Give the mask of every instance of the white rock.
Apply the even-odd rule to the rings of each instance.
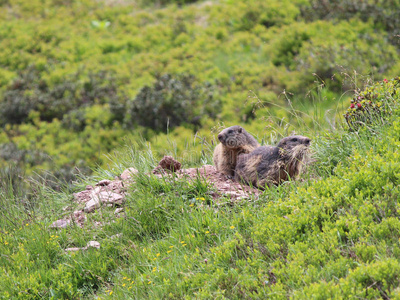
[[[87,213],[93,212],[96,209],[100,207],[100,200],[97,198],[92,198],[91,200],[87,202],[85,207],[84,210]]]
[[[118,238],[122,236],[124,234],[121,233],[117,233],[119,234],[116,234],[110,237],[112,239]]]
[[[92,198],[92,200],[96,199],[99,202],[101,202],[109,204],[118,204],[120,205],[124,203],[125,199],[121,194],[119,194],[109,191],[104,191],[97,193],[93,193],[91,194]]]
[[[86,248],[93,247],[99,249],[100,247],[100,243],[96,241],[89,241],[87,244]]]
[[[74,248],[67,248],[64,250],[70,252],[74,251],[78,251],[84,248],[72,247]]]
[[[69,252],[73,251],[86,250],[90,247],[96,248],[99,249],[100,247],[100,243],[96,241],[89,241],[85,247],[81,247],[81,248],[78,247],[66,248],[65,251]]]
[[[61,228],[65,228],[69,226],[71,221],[66,219],[62,219],[58,220],[54,222],[50,225],[50,228],[55,228],[53,229]]]
[[[121,177],[122,180],[127,180],[134,176],[134,175],[138,174],[138,170],[132,167],[130,168],[129,168],[123,171],[120,177]]]
[[[114,212],[114,214],[118,214],[124,210],[124,208],[116,208]]]

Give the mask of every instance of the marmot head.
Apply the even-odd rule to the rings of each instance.
[[[300,171],[301,165],[307,156],[308,149],[310,145],[311,139],[303,136],[297,135],[285,137],[278,143],[277,147],[280,148],[279,151],[281,157],[287,166],[291,169],[290,174],[292,177],[292,174],[296,174]]]
[[[282,166],[283,170],[291,177],[295,178],[301,171],[304,164],[307,163],[307,154],[311,139],[303,136],[295,135],[293,136],[285,137],[278,143],[277,147],[279,148],[280,160],[284,163]]]
[[[246,144],[247,140],[246,134],[245,133],[246,131],[241,126],[235,125],[237,126],[232,126],[225,129],[221,131],[218,135],[218,140],[226,147],[234,149],[240,147],[245,144]]]
[[[311,140],[311,139],[304,136],[296,135],[287,137],[281,139],[277,146],[277,147],[288,151],[296,147],[305,149],[309,147]]]

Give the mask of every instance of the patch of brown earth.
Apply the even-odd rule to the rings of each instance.
[[[156,168],[152,171],[154,175],[155,174],[161,174],[165,173],[164,171],[176,172],[177,171],[181,169],[181,163],[176,160],[171,156],[164,156],[162,160],[161,160]]]
[[[129,168],[122,173],[127,176],[123,176],[125,180],[120,180],[121,176],[117,179],[113,180],[101,180],[94,186],[88,185],[84,191],[73,194],[74,198],[77,203],[85,205],[83,209],[75,211],[62,219],[56,221],[51,224],[49,228],[58,229],[66,228],[74,224],[83,228],[85,222],[87,213],[91,213],[103,205],[108,206],[123,206],[126,194],[126,187],[134,183],[134,175],[139,172],[133,168]],[[177,161],[170,156],[165,156],[153,171],[156,176],[161,178],[165,176],[169,177],[176,176],[179,178],[185,178],[189,180],[195,180],[199,178],[208,182],[212,188],[211,194],[215,201],[222,197],[227,197],[233,201],[248,198],[252,196],[258,197],[261,191],[255,188],[237,182],[218,172],[214,166],[210,165],[206,165],[196,168],[181,169],[181,163]],[[121,209],[115,211],[116,216],[120,215]]]
[[[219,198],[223,196],[227,196],[233,199],[240,199],[247,198],[252,195],[258,196],[261,192],[260,190],[244,185],[229,178],[225,175],[217,171],[213,165],[205,165],[198,168],[190,168],[181,170],[176,174],[180,177],[186,176],[190,179],[194,179],[199,176],[200,178],[204,178],[208,182],[217,190],[213,195],[214,199]]]

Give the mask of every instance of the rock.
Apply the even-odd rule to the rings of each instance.
[[[72,218],[75,223],[76,224],[80,227],[82,228],[86,220],[86,216],[84,212],[85,211],[80,210],[78,211],[74,211],[73,215],[72,213]]]
[[[123,204],[125,200],[124,196],[121,196],[123,195],[108,191],[101,191],[103,192],[96,193],[92,193],[92,199],[98,199],[98,201],[103,202],[101,203],[120,205]]]
[[[114,212],[114,214],[118,214],[124,210],[124,208],[117,208]]]
[[[98,249],[100,248],[100,243],[96,241],[89,241],[85,247],[80,247],[82,248],[76,247],[66,248],[65,251],[71,252],[73,251],[86,250],[91,247]]]
[[[138,170],[132,167],[130,168],[129,168],[123,171],[123,172],[120,177],[121,177],[122,180],[127,180],[129,179],[135,175],[139,173]]]
[[[158,173],[163,170],[167,170],[173,172],[175,172],[181,169],[181,163],[176,160],[171,156],[164,156],[162,160],[160,161],[158,165],[153,171],[154,174]]]
[[[116,234],[110,237],[110,239],[113,239],[121,237],[123,234],[121,233],[117,233],[119,234]]]
[[[97,183],[96,186],[107,186],[113,182],[113,181],[105,179],[106,180],[102,180]]]
[[[112,191],[115,193],[122,194],[126,191],[126,187],[130,185],[128,181],[124,183],[124,182],[120,180],[117,180],[113,181],[104,189]]]
[[[88,213],[89,212],[93,212],[93,211],[101,206],[101,203],[114,205],[121,205],[125,202],[125,198],[123,195],[115,193],[110,191],[106,191],[96,192],[96,188],[91,194],[91,200],[87,202],[84,211]]]
[[[98,198],[94,198],[87,202],[85,207],[84,210],[87,213],[93,212],[96,209],[100,207],[100,200]]]
[[[70,224],[71,221],[67,219],[61,219],[59,220],[58,220],[54,222],[50,225],[50,228],[56,229],[63,228],[67,228]]]
[[[93,247],[99,249],[100,247],[100,243],[96,241],[89,241],[87,244],[86,248],[85,246],[86,249],[90,247]]]
[[[103,225],[103,223],[98,221],[94,221],[93,223],[94,227],[99,228],[97,227],[102,227]]]
[[[65,251],[69,252],[78,251],[84,248],[73,247],[71,248],[66,248]]]
[[[92,190],[86,190],[76,193],[73,194],[73,195],[75,199],[78,203],[83,203],[88,202],[91,198],[91,194],[93,189],[92,187]]]

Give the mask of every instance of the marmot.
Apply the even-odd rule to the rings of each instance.
[[[278,185],[284,181],[291,179],[295,179],[301,171],[311,139],[303,136],[296,135],[283,138],[276,147],[272,146],[262,146],[257,148],[249,154],[243,154],[238,157],[238,159],[235,171],[235,181],[243,181],[256,187],[263,188],[267,185],[270,186],[273,184]]]
[[[260,146],[256,139],[243,128],[237,125],[236,126],[232,126],[221,131],[218,135],[218,139],[221,143],[216,146],[213,157],[214,164],[217,170],[218,171],[226,175],[233,177],[236,165],[238,155],[244,153],[249,153],[256,148]]]

